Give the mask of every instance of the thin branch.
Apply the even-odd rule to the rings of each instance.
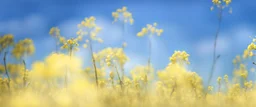
[[[25,89],[27,82],[26,79],[27,81],[26,74],[26,63],[24,59],[23,60],[24,69],[23,82],[23,86]]]
[[[96,65],[94,56],[93,55],[93,51],[91,41],[89,41],[90,48],[91,56],[93,61],[93,65],[95,73],[96,82],[97,88],[98,86],[98,77]]]
[[[6,75],[8,78],[7,87],[8,85],[9,94],[11,92],[10,89],[10,80],[11,82],[10,78],[7,68],[6,62],[6,58],[7,52],[4,53],[4,58],[3,58],[5,70]]]
[[[219,11],[218,22],[218,26],[217,31],[215,37],[214,48],[213,57],[213,61],[211,70],[209,78],[207,83],[207,87],[211,82],[211,78],[212,80],[213,73],[215,69],[216,63],[220,56],[220,55],[216,57],[216,52],[217,42],[220,30],[221,26],[222,18],[222,11],[223,11],[221,7]]]
[[[123,89],[123,83],[119,74],[117,67],[114,65],[116,73],[117,73],[118,77],[118,78],[120,82],[121,89]]]

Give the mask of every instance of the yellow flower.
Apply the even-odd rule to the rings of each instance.
[[[224,78],[225,82],[228,82],[228,75],[224,75]]]
[[[132,16],[132,13],[127,10],[127,7],[123,6],[125,7],[123,7],[120,9],[118,9],[114,12],[112,12],[112,17],[114,18],[114,22],[113,23],[117,21],[119,19],[120,19],[124,22],[122,23],[127,23],[129,21],[131,25],[134,23],[134,20]]]
[[[127,11],[127,7],[123,6],[122,10],[123,12]]]
[[[189,64],[188,57],[191,56],[184,51],[175,51],[174,53],[170,58],[171,63],[175,64],[175,63],[179,62],[183,63],[184,62],[188,64]]]
[[[99,43],[103,43],[103,40],[100,38],[97,39]]]
[[[132,25],[134,23],[134,19],[131,19],[129,20]]]
[[[253,85],[252,81],[248,81],[250,82],[245,82],[244,85],[246,88],[251,88]]]
[[[144,33],[141,32],[137,33],[138,38],[139,37],[142,37],[144,35],[142,34]]]
[[[213,90],[213,86],[208,86],[208,91],[212,91]]]
[[[141,37],[145,35],[155,35],[160,36],[162,34],[163,30],[164,29],[160,29],[156,28],[157,24],[157,23],[152,24],[154,25],[147,24],[146,27],[142,28],[142,29],[138,34],[137,32],[137,36]]]
[[[60,36],[60,31],[58,27],[52,27],[50,30],[49,34],[52,36],[58,36],[56,37]]]
[[[225,5],[229,5],[232,1],[233,0],[222,0],[227,4]]]
[[[112,80],[114,79],[114,72],[112,70],[109,75]]]
[[[215,4],[219,4],[219,0],[213,0],[211,1]]]
[[[87,48],[87,44],[84,44],[83,47],[86,48]]]
[[[217,81],[219,85],[221,82],[222,78],[220,77],[218,77]]]
[[[13,51],[12,49],[12,54],[15,58],[19,59],[25,56],[26,55],[31,55],[35,52],[35,48],[32,40],[30,39],[23,39],[25,40],[21,40],[16,44],[15,45]]]

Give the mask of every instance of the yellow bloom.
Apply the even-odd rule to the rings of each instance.
[[[87,48],[87,44],[84,44],[83,47],[86,48]]]
[[[52,36],[58,36],[56,37],[60,36],[60,31],[58,27],[52,27],[50,30],[49,34]]]
[[[189,64],[188,57],[191,56],[184,51],[175,51],[173,55],[170,57],[170,61],[174,64],[178,62],[182,62],[180,63],[184,62],[188,64]]]
[[[213,86],[208,86],[208,91],[212,91],[213,90]]]
[[[114,79],[114,72],[112,70],[109,75],[112,80]]]
[[[220,85],[222,78],[221,77],[218,77],[217,81]]]
[[[162,34],[163,30],[164,29],[160,29],[156,28],[157,24],[157,23],[152,24],[154,25],[147,24],[146,27],[142,28],[142,29],[138,34],[137,32],[137,36],[142,37],[140,36],[149,35],[155,35],[160,36]]]
[[[112,12],[112,17],[114,18],[114,22],[115,22],[119,19],[120,19],[125,23],[127,23],[129,21],[131,25],[134,23],[134,20],[132,16],[132,13],[127,10],[127,7],[123,6],[125,7],[123,7],[120,9],[118,9],[114,12]]]
[[[100,38],[97,39],[99,43],[103,43],[103,40]]]
[[[225,5],[229,5],[232,1],[233,0],[222,0],[227,4]]]
[[[127,11],[127,7],[123,6],[122,10],[123,12]]]
[[[138,38],[139,37],[142,37],[144,35],[142,34],[144,33],[141,32],[137,33]]]
[[[246,88],[251,88],[253,85],[252,81],[248,81],[250,82],[245,82],[244,85]]]

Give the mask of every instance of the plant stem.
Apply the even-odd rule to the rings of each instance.
[[[123,89],[123,84],[120,76],[118,70],[116,66],[114,65],[116,73],[117,73],[118,77],[118,78],[120,82],[121,89]]]
[[[56,52],[58,55],[58,37],[56,35]]]
[[[25,89],[26,86],[26,82],[27,84],[26,79],[26,63],[24,59],[23,60],[24,69],[23,82],[23,86]]]
[[[4,63],[5,71],[7,78],[8,76],[8,80],[7,84],[9,93],[11,92],[10,89],[10,80],[11,82],[10,78],[7,68],[6,62],[6,58],[7,52],[4,53],[4,59],[3,57]]]
[[[222,19],[222,10],[223,12],[222,8],[220,8],[219,13],[218,20],[218,24],[217,31],[215,37],[214,45],[213,60],[212,66],[210,74],[207,85],[208,87],[209,85],[211,82],[211,80],[213,75],[214,69],[215,71],[216,62],[218,58],[217,56],[216,58],[216,54],[217,40],[219,35]]]
[[[92,59],[93,63],[93,65],[95,73],[96,82],[97,88],[98,86],[98,77],[96,65],[94,56],[93,55],[93,51],[91,41],[89,41],[90,49]]]
[[[123,43],[125,42],[125,23],[123,23]],[[124,70],[123,66],[121,67],[122,73],[122,81],[124,81]],[[122,46],[124,52],[124,47],[125,49],[124,45],[124,43]]]
[[[151,39],[151,34],[149,37],[149,50],[148,63],[148,74],[150,72],[150,68],[151,60],[151,46],[152,48],[151,44],[152,46]]]
[[[68,70],[66,70],[65,77],[65,87],[67,90],[68,84]],[[73,46],[70,46],[69,54],[70,58],[71,61],[72,54],[73,50],[72,52],[73,48]]]

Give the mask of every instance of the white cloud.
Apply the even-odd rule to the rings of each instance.
[[[198,55],[210,55],[212,54],[214,50],[213,51],[214,47],[214,40],[207,39],[203,40],[199,41],[200,42],[196,44],[196,50]],[[231,46],[231,41],[228,37],[222,36],[220,35],[217,41],[216,52],[216,53],[221,54],[225,54],[231,50],[229,49]]]
[[[253,36],[254,32],[250,26],[246,26],[242,25],[240,26],[231,28],[231,29],[224,31],[226,32],[221,32],[218,38],[217,45],[217,53],[220,54],[225,54],[231,51],[236,47],[235,49],[238,50],[236,49],[246,48],[246,44],[247,45],[250,43],[251,39],[249,36]],[[197,54],[202,55],[207,55],[205,56],[212,54],[213,52],[214,39],[213,37],[211,38],[206,38],[202,40],[199,41],[199,43],[197,43],[195,47],[196,47]]]
[[[125,64],[124,69],[126,70],[126,74],[128,72],[136,66],[141,65],[146,65],[147,63],[146,57],[135,53],[129,52],[127,52],[127,56],[131,59]]]
[[[108,20],[105,18],[99,17],[98,19],[97,17],[97,22],[96,22],[101,28],[102,26],[102,31],[99,35],[99,37],[100,37],[106,42],[104,43],[111,44],[120,42],[122,37],[123,31],[121,26],[120,26],[116,23],[112,24],[112,20]]]
[[[241,45],[244,46],[250,43],[251,42],[251,38],[248,37],[251,36],[253,37],[256,36],[255,31],[252,27],[248,26],[243,26],[245,25],[237,27],[232,30],[233,31],[232,35],[234,36],[234,42],[237,46]]]

